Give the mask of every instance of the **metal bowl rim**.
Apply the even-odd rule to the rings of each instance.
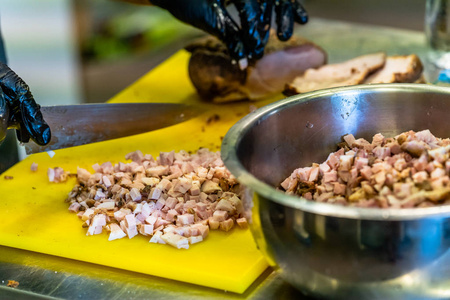
[[[225,136],[222,143],[221,152],[222,158],[226,167],[237,179],[242,184],[258,194],[279,204],[304,211],[321,215],[352,219],[393,221],[412,220],[424,218],[443,217],[450,217],[450,205],[422,208],[385,209],[371,208],[364,208],[350,207],[327,203],[321,203],[307,200],[301,197],[288,195],[265,183],[258,179],[245,169],[237,157],[236,147],[240,142],[247,131],[254,125],[263,118],[267,117],[276,112],[301,102],[316,101],[325,96],[331,96],[335,94],[342,93],[368,92],[372,91],[381,92],[416,92],[421,93],[426,92],[450,94],[450,88],[423,84],[372,84],[342,87],[316,91],[292,96],[275,102],[262,107],[248,114],[231,127]]]

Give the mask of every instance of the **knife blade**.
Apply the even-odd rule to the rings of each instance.
[[[89,104],[46,106],[41,107],[42,115],[51,128],[52,137],[48,145],[41,146],[31,141],[24,144],[25,148],[27,154],[59,149],[107,140],[146,132],[174,125],[187,120],[195,116],[200,112],[199,108],[184,104],[172,103],[103,103],[101,104]]]

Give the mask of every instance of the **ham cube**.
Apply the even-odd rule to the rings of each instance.
[[[297,176],[300,181],[308,181],[310,175],[311,167],[306,167],[304,168],[300,168],[296,170],[297,172]]]
[[[156,223],[155,221],[154,227],[159,228],[157,227],[163,226],[163,227],[171,223],[172,222],[167,221],[167,220],[160,217],[158,219],[157,217]]]
[[[211,180],[207,180],[202,184],[201,189],[201,191],[204,193],[209,194],[218,192],[222,190],[218,184],[218,183],[215,182]]]
[[[69,207],[69,211],[71,211],[76,213],[80,210],[78,209],[82,206],[77,202],[73,202]]]
[[[132,227],[136,227],[137,223],[136,225],[136,220],[134,214],[129,214],[125,216],[125,223],[126,227],[130,228]]]
[[[161,152],[158,158],[161,165],[172,165],[174,161],[175,157],[174,155],[174,151],[170,151],[172,152]]]
[[[188,238],[189,242],[189,244],[193,244],[203,241],[203,237],[200,235],[196,236],[191,236]]]
[[[317,181],[319,177],[319,172],[320,170],[318,166],[314,166],[316,167],[312,167],[312,169],[311,169],[308,181]]]
[[[440,168],[438,168],[434,169],[431,173],[430,176],[432,180],[440,178],[446,175],[446,171],[444,169]]]
[[[91,177],[91,173],[88,171],[82,168],[77,167],[77,178],[80,182],[86,184],[90,177]]]
[[[128,213],[122,209],[120,210],[119,210],[115,212],[114,213],[114,218],[119,222],[123,220]]]
[[[200,202],[196,204],[196,208],[200,211],[205,211],[208,205],[205,203]]]
[[[178,214],[178,212],[176,210],[172,209],[168,211],[166,215],[166,220],[170,222],[173,222],[175,220],[175,216],[179,215]]]
[[[211,216],[208,220],[209,226],[211,230],[215,230],[219,228],[220,224],[220,222],[216,220],[212,217]]]
[[[152,225],[155,224],[155,223],[157,219],[158,218],[154,216],[150,216],[146,218],[145,221],[147,223]]]
[[[87,236],[91,235],[100,234],[102,231],[102,227],[100,226],[94,226],[91,224],[88,229],[87,233],[86,234]]]
[[[110,241],[118,239],[120,239],[126,236],[125,232],[123,232],[121,228],[117,224],[113,223],[112,222],[109,226],[111,231],[108,240]]]
[[[181,177],[174,186],[173,188],[175,192],[186,193],[192,186],[192,181],[187,178]]]
[[[225,221],[228,217],[228,213],[226,211],[216,210],[213,214],[213,219],[216,221],[220,222]]]
[[[115,202],[113,201],[106,201],[102,203],[97,206],[97,210],[98,209],[113,210],[115,207]]]
[[[153,225],[147,224],[141,224],[139,232],[143,235],[148,236],[153,234],[153,229],[154,231]]]
[[[177,218],[177,223],[181,224],[182,225],[186,225],[193,224],[194,222],[194,215],[192,214],[182,214],[184,215],[179,215]]]
[[[320,168],[321,174],[322,174],[331,170],[331,168],[327,163],[323,163],[319,165],[319,170]]]
[[[98,200],[106,198],[106,196],[103,192],[102,189],[98,189],[95,195],[94,200]]]
[[[103,174],[111,174],[115,171],[114,170],[113,166],[111,162],[106,162],[102,164],[101,167],[103,171]]]
[[[93,165],[92,166],[92,167],[96,173],[103,173],[103,168],[97,163]]]
[[[200,189],[200,181],[196,180],[194,181],[192,181],[192,185],[190,189],[190,193],[193,197],[194,196],[200,195],[201,190]]]
[[[166,243],[161,237],[163,233],[160,231],[156,231],[153,235],[149,242],[151,243],[166,244]]]
[[[235,211],[235,209],[233,205],[228,201],[224,199],[223,199],[219,201],[216,206],[216,210],[225,211],[232,215]]]
[[[199,233],[205,240],[209,233],[209,226],[204,224],[198,223],[191,226],[194,227],[198,229]]]
[[[92,222],[92,226],[96,227],[100,226],[101,227],[106,226],[106,220],[105,215],[101,214],[97,214],[99,215],[95,215]]]
[[[333,182],[337,181],[337,172],[335,170],[331,170],[329,171],[324,173],[323,175],[322,182],[325,183],[329,182]]]
[[[369,162],[368,158],[362,157],[356,157],[355,160],[354,166],[359,170],[365,167],[366,166],[368,166],[368,162]]]
[[[198,166],[197,173],[198,177],[202,178],[206,178],[207,174],[208,174],[208,170],[205,168],[200,166],[199,168]]]
[[[109,188],[112,184],[108,176],[103,176],[102,179],[102,181],[106,188]]]
[[[140,179],[143,184],[150,186],[152,186],[152,187],[156,185],[160,182],[159,178],[155,177],[141,177],[141,179]]]
[[[352,155],[341,155],[339,158],[339,169],[342,170],[350,170],[351,167],[353,163],[353,160],[354,156]]]
[[[220,226],[219,224],[220,230],[226,231],[229,231],[234,225],[234,221],[231,219],[230,219],[220,222]]]
[[[178,202],[178,200],[176,198],[172,197],[168,197],[165,201],[165,206],[166,206],[170,209],[174,209],[176,205]]]
[[[352,148],[354,143],[356,139],[355,138],[352,134],[348,134],[343,137],[344,140],[350,148]]]
[[[160,188],[156,187],[152,189],[150,195],[149,194],[149,199],[156,200],[160,198],[162,191]]]
[[[188,249],[189,247],[189,242],[188,238],[184,237],[174,233],[169,233],[171,232],[161,235],[161,239],[168,244],[178,249]]]
[[[169,166],[156,166],[148,168],[145,170],[146,175],[150,177],[157,177],[165,175],[168,175],[170,171]]]
[[[38,169],[38,164],[34,162],[33,162],[30,167],[30,169],[32,172],[36,172]]]
[[[139,164],[144,160],[144,156],[142,152],[139,150],[135,150],[137,151],[131,152],[125,155],[125,159],[130,160]]]
[[[204,202],[207,201],[208,195],[206,193],[202,192],[201,192],[199,196],[199,200],[200,202]],[[449,164],[449,168],[450,170],[450,166]]]
[[[137,235],[138,234],[137,227],[135,226],[131,227],[128,227],[125,229],[126,233],[129,238],[130,239]]]
[[[142,198],[140,191],[136,188],[135,187],[130,190],[129,194],[132,200],[136,202],[136,201],[140,201]]]
[[[82,220],[85,221],[89,219],[90,219],[90,217],[94,214],[94,210],[92,209],[89,209],[85,210],[85,211],[82,217]]]
[[[243,218],[240,218],[236,219],[236,222],[239,227],[244,229],[248,228],[248,225],[247,220],[244,216]]]
[[[165,200],[163,198],[159,198],[155,205],[155,207],[157,210],[161,210],[164,206],[165,204]]]

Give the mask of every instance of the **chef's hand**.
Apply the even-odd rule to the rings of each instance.
[[[244,58],[257,59],[263,56],[265,46],[269,37],[272,13],[273,9],[275,11],[277,30],[277,35],[280,40],[285,41],[291,37],[293,32],[294,22],[302,24],[306,23],[308,19],[307,13],[299,2],[299,0],[150,0],[151,3],[169,11],[173,16],[182,21],[207,32],[217,37],[225,43],[229,51],[230,55],[234,60],[239,61]],[[239,14],[240,22],[240,27],[233,20],[225,7],[229,4],[234,4]]]
[[[38,144],[43,145],[47,144],[50,140],[51,136],[51,132],[49,126],[44,120],[40,110],[40,106],[35,101],[31,93],[27,84],[13,71],[5,64],[0,61],[0,143],[5,138],[7,128],[12,128],[16,129],[17,139],[22,142],[28,142],[30,138]]]

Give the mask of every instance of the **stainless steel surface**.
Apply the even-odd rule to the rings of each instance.
[[[117,138],[146,132],[176,124],[189,119],[197,114],[198,109],[187,105],[175,103],[116,103],[114,104],[88,104],[57,106],[49,106],[41,108],[42,113],[52,132],[52,137],[50,143],[44,146],[40,146],[31,141],[25,144],[27,154],[75,146]]]
[[[446,122],[450,111],[450,88],[410,84],[391,84],[387,85],[370,85],[323,90],[291,97],[261,108],[242,119],[225,136],[222,146],[222,158],[226,166],[239,181],[255,192],[254,222],[261,227],[253,226],[258,243],[268,256],[278,264],[285,279],[306,293],[320,297],[363,299],[450,298],[450,206],[409,209],[386,209],[356,208],[316,202],[285,194],[275,189],[295,168],[326,160],[327,154],[333,151],[343,135],[350,133],[357,137],[369,139],[378,132],[388,136],[393,136],[404,131],[430,129],[437,137],[450,137],[450,123]]]

